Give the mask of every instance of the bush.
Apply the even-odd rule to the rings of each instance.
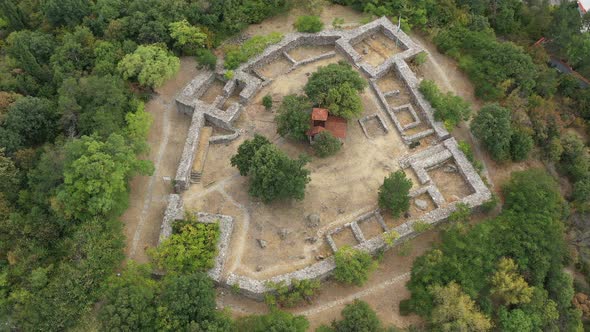
[[[249,60],[250,58],[263,52],[265,48],[282,40],[283,36],[281,33],[274,32],[267,35],[259,36],[255,36],[246,41],[241,47],[228,51],[225,56],[225,63],[224,65],[226,69],[234,69],[238,68],[240,64]]]
[[[344,318],[340,321],[335,321],[332,325],[335,330],[339,332],[351,331],[366,331],[377,332],[384,331],[384,328],[376,313],[366,302],[356,299],[351,303],[346,305],[341,313]]]
[[[420,220],[415,222],[414,222],[412,226],[415,232],[421,233],[429,230],[432,229],[433,226],[430,224]]]
[[[265,108],[268,112],[269,111],[272,109],[273,101],[271,96],[269,95],[265,95],[262,100],[262,104]]]
[[[425,63],[426,63],[428,59],[428,55],[426,52],[422,51],[416,55],[412,61],[412,63],[418,66],[420,66]]]
[[[354,70],[350,64],[344,61],[340,61],[320,68],[312,74],[305,86],[304,89],[307,95],[314,101],[322,104],[325,97],[330,88],[338,86],[348,82],[354,89],[360,92],[367,86],[366,81]]]
[[[224,73],[224,77],[226,80],[230,80],[233,79],[234,75],[234,71],[232,70],[228,70]]]
[[[472,165],[476,170],[480,174],[483,169],[483,165],[480,160],[475,159],[472,149],[470,145],[467,141],[459,141],[458,145],[459,149],[463,152]]]
[[[399,214],[406,212],[409,208],[409,191],[412,187],[412,183],[410,179],[407,179],[405,174],[402,170],[398,170],[384,179],[384,181],[379,190],[379,196],[378,200],[380,208],[390,211],[395,219],[401,215]]]
[[[277,126],[277,133],[283,137],[285,137],[296,140],[306,140],[307,136],[306,133],[310,128],[310,114],[311,104],[305,96],[289,95],[284,97],[283,101],[278,110],[278,113],[275,119]]]
[[[504,161],[510,158],[510,145],[512,137],[511,118],[510,110],[506,108],[502,107],[497,104],[491,104],[483,107],[475,118],[471,124],[471,129],[475,136],[480,139],[494,160],[500,161]]]
[[[314,143],[312,146],[316,154],[317,155],[322,158],[334,155],[340,150],[342,145],[341,141],[328,131],[323,131],[316,135],[314,139]]]
[[[285,307],[293,307],[300,304],[303,300],[309,303],[319,290],[320,286],[320,280],[303,280],[293,279],[290,286],[287,286],[284,281],[278,283],[268,282],[266,286],[269,288],[274,290],[274,294],[266,296],[266,301],[271,306],[278,304]]]
[[[235,331],[262,332],[275,331],[306,332],[310,324],[304,316],[294,316],[293,314],[274,309],[272,308],[270,313],[263,315],[252,315],[240,318],[236,322],[236,327]]]
[[[510,144],[510,153],[512,161],[519,161],[526,160],[529,154],[533,147],[534,143],[532,138],[530,134],[525,131],[521,129],[515,129],[512,134]]]
[[[214,70],[216,66],[217,62],[217,58],[213,52],[211,50],[207,49],[200,49],[196,51],[196,57],[197,61],[202,67],[207,68],[211,70]]]
[[[419,90],[435,109],[434,115],[436,120],[444,122],[448,130],[451,130],[458,125],[461,121],[465,121],[469,119],[471,112],[470,104],[461,98],[450,93],[444,94],[440,91],[434,82],[430,80],[423,80],[420,84]]]
[[[334,278],[338,281],[359,286],[363,285],[367,281],[370,274],[377,266],[376,262],[374,262],[370,254],[364,251],[359,250],[344,246],[336,252],[335,259],[336,267],[334,271]]]
[[[332,22],[332,25],[334,29],[341,29],[343,24],[345,23],[344,19],[339,17],[335,17]]]
[[[180,228],[180,232],[173,234],[156,248],[149,252],[158,268],[171,272],[178,272],[185,273],[197,271],[203,271],[212,268],[217,254],[217,243],[219,236],[219,227],[217,223],[208,224],[200,223],[189,223]]]
[[[294,24],[294,26],[299,32],[303,32],[314,33],[321,31],[323,28],[323,24],[318,16],[299,16]]]

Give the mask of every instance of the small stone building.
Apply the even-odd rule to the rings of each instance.
[[[315,136],[323,131],[329,131],[332,135],[337,137],[342,143],[346,137],[347,133],[347,120],[341,117],[337,116],[330,115],[328,110],[323,108],[313,108],[311,114],[311,129],[307,131],[307,135],[311,144],[313,144]]]

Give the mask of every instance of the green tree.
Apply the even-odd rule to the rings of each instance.
[[[64,171],[64,182],[57,194],[57,200],[59,204],[59,213],[70,219],[85,220],[97,216],[104,216],[114,211],[120,213],[125,203],[125,197],[127,193],[127,180],[136,173],[151,174],[153,167],[149,161],[137,160],[132,148],[120,134],[111,134],[104,143],[94,137],[84,136],[80,139],[74,140],[66,145],[67,160]]]
[[[533,331],[533,324],[531,320],[524,311],[520,309],[516,309],[509,311],[504,308],[500,312],[500,316],[499,318],[502,331],[513,332],[529,331]]]
[[[112,276],[108,279],[106,288],[104,292],[104,304],[101,306],[99,314],[101,325],[104,330],[115,331],[154,330],[156,322],[156,305],[157,283],[150,276],[151,271],[148,265],[138,265],[131,261],[120,275]]]
[[[299,16],[295,22],[294,27],[300,32],[315,33],[321,31],[323,28],[323,24],[319,16]]]
[[[270,313],[265,315],[252,315],[241,318],[236,321],[236,326],[238,331],[265,332],[269,331],[276,332],[284,331],[295,332],[306,332],[310,324],[304,316],[295,316],[289,313],[274,309],[272,309]]]
[[[456,96],[451,93],[443,94],[438,88],[434,82],[430,80],[423,80],[420,84],[419,90],[435,109],[434,115],[437,120],[444,121],[447,129],[451,130],[455,127],[462,121],[468,120],[471,114],[470,104],[458,96]]]
[[[332,134],[328,131],[322,131],[314,137],[314,143],[312,146],[317,156],[322,158],[334,155],[340,150],[342,146],[342,142]]]
[[[515,128],[512,133],[510,144],[510,153],[512,161],[519,161],[526,160],[529,154],[533,147],[534,143],[532,138],[530,134],[524,130],[520,128]]]
[[[219,238],[219,226],[215,224],[194,223],[183,226],[179,233],[173,234],[159,245],[155,250],[149,253],[158,268],[171,272],[185,273],[208,270],[214,266],[215,260],[217,253],[217,242]]]
[[[361,332],[361,331],[372,332],[385,331],[380,320],[378,318],[375,312],[366,302],[356,299],[351,303],[346,305],[341,313],[343,318],[342,320],[333,322],[332,326],[335,332],[352,332],[356,331]]]
[[[27,96],[19,99],[13,103],[9,108],[3,124],[0,127],[13,134],[16,140],[17,144],[11,144],[11,140],[3,141],[0,145],[4,145],[8,152],[12,153],[23,147],[32,147],[54,139],[57,133],[57,122],[58,116],[53,103],[49,100],[42,98],[31,97]]]
[[[215,54],[210,50],[206,49],[198,49],[195,53],[197,61],[200,65],[211,70],[214,70],[216,66],[217,62],[217,58]]]
[[[283,137],[286,137],[295,140],[300,140],[302,141],[307,139],[307,132],[310,128],[310,116],[311,102],[304,96],[292,95],[288,95],[283,98],[282,103],[278,110],[278,113],[275,119],[277,126],[277,133]]]
[[[272,109],[273,101],[271,96],[267,94],[267,95],[264,96],[262,100],[262,103],[266,110],[269,111]]]
[[[511,175],[510,181],[503,186],[502,190],[505,200],[505,208],[520,213],[531,213],[540,212],[548,214],[557,218],[563,216],[564,206],[564,201],[560,194],[556,181],[542,169],[532,169],[525,172],[516,172]]]
[[[491,279],[491,283],[492,287],[491,292],[494,296],[498,297],[505,305],[512,305],[530,302],[533,294],[533,290],[524,279],[517,271],[518,267],[511,258],[501,258],[498,264],[498,269]]]
[[[69,26],[74,26],[81,22],[83,17],[90,13],[91,3],[87,0],[47,0],[43,2],[42,10],[47,20],[57,27],[66,25]]]
[[[250,181],[250,185],[249,194],[262,200],[267,203],[277,199],[283,199],[294,198],[300,200],[304,198],[306,185],[310,180],[309,171],[303,167],[307,162],[307,158],[303,156],[296,160],[292,160],[275,146],[271,144],[267,144],[262,146],[254,155],[249,173]]]
[[[412,187],[412,183],[410,179],[407,179],[405,173],[401,170],[392,173],[387,177],[385,178],[383,183],[379,189],[378,199],[379,207],[391,212],[394,218],[398,218],[401,214],[409,209],[409,191]]]
[[[74,77],[81,76],[82,72],[88,72],[92,69],[94,62],[94,49],[96,41],[91,31],[86,27],[81,27],[77,26],[73,32],[64,34],[60,45],[56,47],[54,52],[50,59],[51,66],[53,71],[53,79],[57,86],[67,77]]]
[[[235,167],[240,171],[240,175],[244,176],[248,175],[252,167],[253,159],[257,151],[262,147],[271,143],[266,137],[256,134],[252,140],[245,140],[238,148],[238,153],[231,158],[231,165]]]
[[[174,22],[169,25],[170,31],[170,35],[175,42],[175,46],[181,49],[184,54],[191,55],[195,55],[197,50],[205,46],[205,43],[208,37],[199,27],[193,26],[186,20],[181,20],[183,21]]]
[[[176,74],[180,66],[180,62],[178,58],[172,55],[163,47],[156,45],[141,45],[131,54],[126,55],[118,64],[118,68],[124,79],[135,78],[141,85],[153,88],[161,86],[167,80]]]
[[[493,159],[500,161],[508,160],[510,156],[510,145],[512,136],[511,119],[510,110],[502,107],[497,104],[491,104],[483,107],[471,123],[471,129],[475,136],[482,141],[483,144],[490,153]]]
[[[352,87],[350,83],[346,82],[338,86],[329,89],[325,100],[325,107],[327,107],[332,115],[340,116],[346,119],[352,119],[360,117],[363,111],[363,107],[361,99],[357,91]]]
[[[177,331],[181,330],[202,331],[227,331],[232,329],[231,320],[222,313],[216,310],[215,293],[211,279],[205,273],[199,272],[187,274],[168,274],[163,280],[161,285],[162,291],[157,300],[158,307],[157,314],[158,325],[157,330],[162,331]]]
[[[359,286],[363,285],[367,281],[369,276],[377,266],[377,263],[372,258],[370,254],[364,251],[345,246],[339,249],[335,254],[335,261],[336,267],[334,270],[334,278],[338,281]]]
[[[351,65],[343,61],[338,62],[340,63],[330,64],[324,67],[320,67],[317,71],[312,74],[305,85],[304,90],[308,97],[315,103],[322,105],[327,105],[327,99],[330,89],[337,88],[346,83],[348,83],[352,88],[358,92],[361,92],[367,85],[366,81],[353,69]]]
[[[435,306],[431,316],[431,322],[436,330],[445,331],[489,331],[492,327],[491,320],[479,311],[475,302],[466,294],[462,291],[460,286],[453,281],[446,286],[434,285],[431,290],[433,297]]]

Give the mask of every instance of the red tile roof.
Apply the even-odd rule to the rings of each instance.
[[[332,133],[335,137],[337,137],[341,139],[345,139],[347,135],[347,120],[341,117],[335,116],[329,116],[326,122],[325,129]]]
[[[312,121],[327,121],[328,117],[328,110],[323,108],[314,108],[312,109],[312,113],[311,115]]]

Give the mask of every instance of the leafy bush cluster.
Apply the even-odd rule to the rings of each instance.
[[[342,142],[336,137],[328,131],[322,131],[314,137],[314,143],[312,146],[317,156],[322,158],[334,155],[340,150],[342,146]]]
[[[195,52],[195,55],[198,63],[203,67],[213,70],[215,69],[217,62],[217,58],[214,53],[210,50],[206,49],[200,49]]]
[[[379,189],[378,199],[379,207],[392,213],[393,217],[396,218],[409,209],[409,200],[410,202],[409,191],[412,186],[411,180],[407,178],[405,172],[401,170],[392,173],[387,177],[385,178],[383,183]]]
[[[119,330],[138,331],[158,330],[163,331],[194,330],[203,331],[229,331],[233,326],[231,319],[224,313],[216,310],[215,293],[212,282],[205,273],[199,272],[184,274],[168,274],[160,281],[152,280],[149,266],[143,265],[137,265],[131,262],[120,276],[113,276],[108,280],[103,297],[104,302],[99,311],[100,324],[104,330],[113,331]]]
[[[288,95],[283,98],[282,103],[278,110],[278,114],[275,118],[277,125],[277,133],[283,137],[286,137],[295,140],[303,141],[307,139],[307,132],[311,126],[310,122],[311,102],[305,96],[295,95]]]
[[[419,90],[435,109],[434,115],[436,120],[443,121],[447,130],[451,130],[457,126],[462,121],[467,121],[471,114],[470,104],[458,96],[454,95],[451,93],[443,94],[438,88],[434,82],[430,80],[423,80],[420,84]]]
[[[347,304],[341,313],[343,319],[339,321],[334,320],[330,326],[322,325],[315,332],[338,332],[361,331],[381,332],[390,331],[392,332],[397,331],[394,327],[385,329],[382,323],[375,312],[366,302],[356,299],[351,303]]]
[[[200,223],[193,219],[178,221],[179,225],[175,225],[173,234],[165,240],[154,250],[150,252],[152,258],[154,263],[158,268],[171,272],[189,273],[195,271],[204,271],[213,268],[217,254],[217,242],[219,238],[219,227],[217,223]]]
[[[493,158],[498,161],[503,161],[511,159],[515,161],[526,160],[534,144],[532,137],[525,128],[518,127],[513,124],[511,118],[511,113],[509,109],[502,107],[497,104],[490,104],[483,107],[474,119],[471,125],[471,129],[475,136],[480,139]]]
[[[377,266],[377,264],[373,259],[370,254],[364,251],[347,247],[346,246],[339,249],[335,254],[335,259],[336,267],[334,270],[334,278],[338,281],[359,286],[363,285],[367,281],[369,276]]]
[[[564,239],[562,221],[564,203],[553,179],[540,169],[513,173],[511,180],[503,189],[506,203],[500,216],[474,225],[456,224],[443,234],[443,243],[417,259],[412,269],[412,278],[408,285],[412,295],[410,300],[399,306],[428,318],[432,329],[484,331],[489,330],[492,324],[503,330],[510,330],[516,326],[521,330],[526,326],[540,330],[575,330],[581,328],[580,315],[571,302],[574,292],[571,278],[563,270],[567,249]]]
[[[252,140],[247,140],[238,147],[238,153],[231,158],[231,164],[239,169],[241,176],[249,176],[250,187],[249,192],[251,196],[256,197],[267,203],[279,199],[286,199],[290,198],[303,199],[305,192],[305,188],[310,179],[308,170],[302,167],[307,163],[307,158],[303,156],[296,160],[291,159],[263,136],[256,135]]]
[[[294,22],[294,27],[300,32],[315,33],[321,31],[323,28],[323,24],[319,16],[301,16],[297,18],[295,24]]]
[[[363,91],[367,84],[365,80],[353,69],[351,65],[343,61],[336,64],[331,64],[320,68],[310,76],[304,90],[309,99],[319,106],[329,109],[330,114],[342,117],[346,119],[350,119],[358,117],[362,114],[363,110],[359,92]]]
[[[312,298],[318,293],[320,286],[320,280],[312,280],[302,279],[304,280],[293,279],[288,287],[284,281],[278,283],[268,282],[266,286],[274,292],[267,295],[265,300],[271,307],[277,305],[288,307],[293,307],[299,305],[304,301],[311,304]]]
[[[245,42],[239,47],[229,50],[225,56],[225,68],[232,70],[238,68],[240,64],[245,62],[252,57],[261,53],[270,45],[275,44],[281,41],[283,37],[282,33],[273,32],[267,35],[254,36]]]

